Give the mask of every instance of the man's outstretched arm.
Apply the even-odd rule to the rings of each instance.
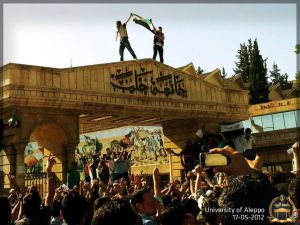
[[[124,24],[127,24],[132,16],[132,12],[127,20]]]

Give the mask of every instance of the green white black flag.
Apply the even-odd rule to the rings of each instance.
[[[152,19],[150,18],[144,18],[136,14],[131,13],[131,15],[133,19],[134,22],[144,27],[150,31],[155,34],[155,28],[152,22]]]

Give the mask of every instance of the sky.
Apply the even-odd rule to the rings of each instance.
[[[207,72],[224,67],[229,76],[234,75],[233,69],[237,60],[236,55],[241,43],[247,42],[249,38],[253,40],[257,38],[262,57],[267,59],[268,68],[271,69],[273,62],[277,64],[282,73],[287,73],[290,80],[294,79],[296,71],[296,55],[294,51],[296,43],[296,4],[4,4],[3,32],[4,48],[4,65],[8,63],[16,63],[61,68],[80,66],[113,62],[119,61],[119,41],[116,42],[116,30],[115,21],[120,20],[124,23],[132,12],[147,18],[152,18],[154,26],[162,26],[165,37],[164,57],[165,63],[176,68],[192,62],[197,69],[198,65]],[[144,28],[130,21],[127,26],[130,43],[138,58],[152,58],[153,52],[153,34]],[[125,60],[133,59],[125,48]]]

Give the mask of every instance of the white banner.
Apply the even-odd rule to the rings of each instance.
[[[243,124],[242,122],[238,122],[236,123],[225,125],[220,125],[221,131],[221,132],[225,132],[230,131],[241,129],[243,128]]]

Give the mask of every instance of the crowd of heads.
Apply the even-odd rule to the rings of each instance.
[[[18,225],[29,224],[42,224],[95,225],[115,225],[119,224],[130,225],[199,225],[203,224],[218,225],[269,224],[269,207],[272,200],[282,194],[291,196],[299,208],[299,188],[298,170],[290,173],[271,173],[262,171],[259,155],[250,163],[242,154],[231,147],[227,146],[223,148],[216,148],[209,151],[224,154],[232,160],[230,165],[208,169],[198,166],[188,171],[184,177],[174,179],[171,183],[163,184],[159,170],[155,168],[149,177],[139,174],[128,175],[129,170],[116,177],[114,171],[107,180],[100,176],[93,176],[93,163],[98,168],[106,166],[110,169],[109,161],[125,160],[128,155],[122,155],[110,157],[106,156],[100,157],[95,157],[92,164],[88,164],[89,172],[86,176],[92,176],[88,179],[79,180],[76,185],[69,186],[64,184],[57,187],[54,178],[55,174],[51,169],[54,163],[52,155],[47,167],[48,191],[46,196],[42,197],[35,186],[28,187],[25,193],[20,190],[14,177],[9,176],[12,188],[7,196],[0,196],[0,224],[7,224],[14,223]],[[247,221],[234,217],[233,212],[227,209],[237,209],[238,208],[264,209],[260,212],[260,219],[254,222]],[[299,147],[293,149],[294,155],[293,169],[298,162]],[[71,169],[77,168],[77,164],[72,162]],[[253,212],[249,211],[242,214],[251,216]],[[81,163],[87,163],[83,159]]]

